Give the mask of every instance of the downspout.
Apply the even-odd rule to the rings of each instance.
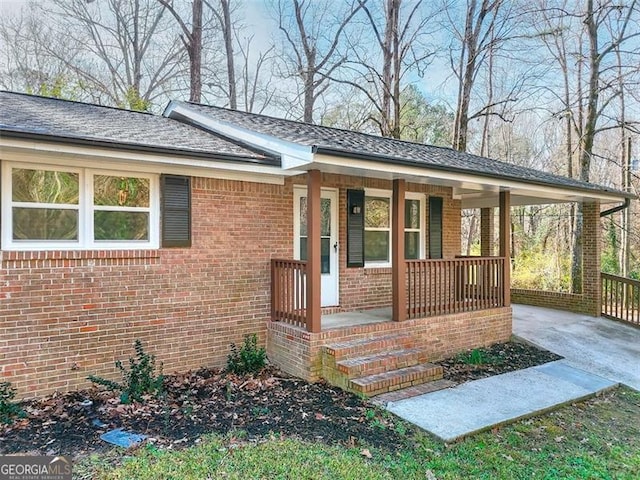
[[[627,197],[625,200],[623,204],[619,205],[607,210],[600,212],[600,217],[604,217],[615,213],[623,210],[629,207],[631,202],[631,199]]]

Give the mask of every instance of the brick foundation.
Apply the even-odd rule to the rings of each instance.
[[[270,322],[267,331],[267,354],[270,361],[289,373],[311,381],[320,380],[322,373],[322,347],[328,344],[363,338],[393,334],[411,335],[416,341],[416,346],[426,351],[428,361],[436,361],[453,355],[461,351],[508,340],[512,332],[512,312],[510,307],[494,309],[398,322],[384,322],[323,331],[319,333],[309,333],[300,328],[280,322]]]

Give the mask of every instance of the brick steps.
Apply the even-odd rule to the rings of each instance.
[[[440,379],[413,386],[406,388],[395,390],[375,396],[373,403],[384,407],[390,402],[394,402],[437,391],[454,387],[458,384],[450,380]]]
[[[412,337],[407,335],[386,335],[370,338],[360,339],[337,343],[324,346],[325,353],[332,357],[337,361],[358,356],[370,355],[400,348],[408,348],[413,347],[415,343]]]
[[[372,396],[422,384],[432,381],[442,379],[442,367],[425,362],[428,357],[426,352],[416,347],[416,343],[412,336],[402,334],[392,335],[387,334],[368,338],[346,341],[323,346],[323,376],[330,383],[346,390]]]
[[[409,349],[394,350],[386,352],[382,352],[370,355],[341,360],[336,362],[336,367],[338,371],[345,374],[350,379],[358,377],[382,373],[401,368],[413,366],[426,361],[427,357],[425,352],[418,348],[407,348]]]
[[[354,391],[370,396],[376,395],[392,391],[417,385],[442,378],[442,366],[426,363],[413,366],[353,379],[350,383]]]

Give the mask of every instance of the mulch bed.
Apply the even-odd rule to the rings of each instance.
[[[486,348],[476,349],[478,355],[474,356],[472,351],[436,363],[443,366],[443,378],[458,383],[462,383],[487,377],[527,368],[564,358],[556,354],[525,343],[514,342],[500,343]],[[473,364],[468,362],[474,358],[480,358],[487,363]]]
[[[53,455],[65,454],[78,458],[90,453],[107,450],[110,446],[98,437],[106,431],[119,428],[147,435],[156,444],[174,448],[192,445],[205,433],[224,434],[239,430],[245,431],[251,439],[273,434],[351,446],[362,444],[394,450],[405,444],[407,438],[396,431],[394,417],[383,413],[361,398],[323,383],[312,384],[289,376],[270,366],[256,376],[242,377],[228,374],[220,370],[202,369],[196,372],[167,376],[165,380],[165,396],[160,399],[150,397],[144,404],[121,404],[116,393],[93,389],[49,396],[22,404],[28,416],[8,426],[0,425],[0,453],[22,453]],[[445,369],[445,378],[460,382],[529,367],[560,358],[555,355],[524,344],[509,343],[496,345],[485,350],[494,363],[484,365],[467,365],[460,358],[441,362]],[[80,404],[87,400],[94,402],[89,408]]]

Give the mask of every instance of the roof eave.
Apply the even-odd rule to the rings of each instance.
[[[214,161],[220,161],[240,163],[249,163],[258,165],[273,166],[280,167],[280,162],[279,158],[271,157],[258,158],[225,153],[212,153],[183,149],[176,149],[139,144],[125,143],[113,141],[93,139],[86,137],[80,137],[46,134],[20,130],[15,130],[4,128],[0,128],[0,135],[7,137],[29,140],[45,141],[70,144],[81,146],[91,146],[108,148],[146,153],[159,154],[204,159]]]
[[[338,157],[369,161],[381,161],[386,163],[405,166],[422,168],[439,171],[463,174],[473,176],[480,178],[490,178],[496,180],[507,180],[537,186],[549,188],[554,188],[571,191],[594,195],[600,193],[608,196],[612,196],[623,199],[627,198],[636,200],[637,196],[629,192],[625,192],[612,189],[602,188],[599,186],[592,188],[537,181],[531,179],[514,176],[486,173],[479,174],[472,171],[454,167],[435,164],[428,165],[418,162],[401,158],[364,152],[340,149],[318,145],[313,145],[313,153],[335,156]]]

